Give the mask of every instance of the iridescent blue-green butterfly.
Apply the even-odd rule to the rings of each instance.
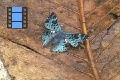
[[[49,46],[47,45],[52,44],[52,48],[51,51],[56,52],[63,52],[68,50],[69,48],[68,43],[74,47],[76,47],[80,44],[84,42],[88,37],[88,35],[84,34],[79,34],[67,33],[62,29],[61,28],[59,23],[58,22],[56,14],[52,12],[48,18],[47,19],[45,23],[45,28],[49,29],[47,30],[44,32],[43,32],[42,36],[42,40],[43,46]]]

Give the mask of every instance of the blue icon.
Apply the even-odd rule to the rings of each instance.
[[[22,7],[12,7],[12,12],[22,12]]]
[[[22,21],[22,13],[12,13],[12,21]]]
[[[18,29],[27,28],[28,22],[28,21],[27,17],[28,19],[27,14],[27,7],[7,7],[7,27],[10,28]]]

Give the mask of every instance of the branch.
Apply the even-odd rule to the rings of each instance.
[[[86,54],[88,58],[88,64],[90,67],[90,68],[95,80],[100,80],[97,69],[95,65],[92,51],[90,45],[89,40],[86,40],[85,45],[86,48],[88,53]],[[83,5],[83,0],[78,0],[78,4],[80,13],[81,14],[80,17],[82,28],[84,34],[87,34],[87,31],[85,21],[85,17]]]

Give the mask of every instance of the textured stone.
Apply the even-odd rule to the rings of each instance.
[[[0,59],[0,80],[11,80],[11,78],[6,69],[5,66],[4,66],[2,61]]]

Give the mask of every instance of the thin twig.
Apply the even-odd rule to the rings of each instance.
[[[95,65],[92,51],[90,45],[89,40],[86,40],[85,45],[86,48],[88,52],[87,56],[88,58],[89,64],[88,62],[89,65],[95,80],[100,80],[97,69]],[[83,0],[78,0],[78,2],[79,10],[81,14],[80,18],[82,25],[83,33],[86,34],[87,34],[87,31],[85,21],[85,17],[83,5]]]
[[[105,48],[101,50],[97,57],[95,58],[96,62],[95,60],[96,63],[98,59],[103,52],[104,54],[104,51],[110,47],[113,43],[116,38],[120,33],[120,31],[119,31],[110,42]]]

